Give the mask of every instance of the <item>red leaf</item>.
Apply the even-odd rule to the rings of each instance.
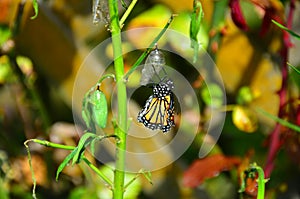
[[[242,13],[239,0],[230,0],[229,5],[231,9],[231,15],[232,19],[236,26],[245,31],[249,30],[248,29],[248,26],[244,17]]]
[[[221,154],[217,154],[217,155],[210,156],[203,159],[199,159],[194,161],[192,164],[184,174],[183,178],[183,182],[184,186],[193,187],[195,187],[202,183],[205,179],[213,177],[218,175],[220,172],[229,170],[233,168],[234,166],[238,166],[241,162],[241,159],[237,157],[227,157]]]

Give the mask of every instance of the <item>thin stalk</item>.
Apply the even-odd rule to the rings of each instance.
[[[175,15],[176,14],[172,14],[167,23],[164,27],[154,39],[149,46],[146,51],[145,50],[142,54],[130,69],[125,75],[125,79],[127,79],[136,69],[142,62],[150,52],[158,41],[163,35],[166,31],[170,25]]]
[[[26,140],[24,143],[24,144],[26,147],[29,142],[34,142],[42,145],[48,147],[57,148],[67,150],[71,150],[75,149],[75,146],[64,145],[50,142],[46,140],[32,139],[28,139],[30,140]]]
[[[119,22],[121,27],[123,27],[125,21],[131,12],[138,0],[132,0],[132,1],[123,15],[120,20],[120,22]]]
[[[126,86],[123,80],[124,72],[124,66],[122,54],[122,43],[120,34],[121,30],[118,15],[118,0],[109,0],[109,10],[111,21],[111,31],[112,41],[114,60],[114,65],[116,76],[117,87],[118,117],[118,125],[115,131],[115,135],[120,138],[116,145],[116,160],[114,180],[113,195],[114,199],[122,199],[124,191],[125,167],[125,155],[126,147],[127,125],[128,121],[127,116],[127,99]]]
[[[209,39],[208,51],[211,57],[215,60],[216,56],[215,54],[220,46],[219,46],[221,42],[221,29],[224,25],[224,21],[229,0],[220,0],[214,2],[214,10],[212,18],[211,28],[209,28],[214,32],[211,36],[210,41]]]
[[[94,165],[85,157],[83,157],[84,162],[97,174],[107,183],[107,187],[111,189],[113,186],[113,184],[110,179],[106,176]]]
[[[264,172],[262,168],[258,166],[256,166],[256,168],[258,175],[258,190],[257,199],[264,199],[265,191],[265,183],[266,181],[264,177]]]

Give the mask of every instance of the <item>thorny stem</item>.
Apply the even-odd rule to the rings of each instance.
[[[282,58],[282,65],[281,69],[282,77],[282,84],[281,88],[278,93],[280,102],[278,117],[281,118],[284,116],[284,107],[287,100],[287,93],[288,71],[288,64],[287,66],[288,58],[288,50],[290,46],[290,38],[289,34],[285,31],[283,31],[283,48],[280,53],[280,54]],[[266,178],[269,178],[272,172],[274,166],[274,162],[276,155],[280,148],[283,142],[281,141],[280,136],[281,125],[277,122],[276,125],[270,137],[270,144],[267,158],[266,165],[264,169]],[[291,28],[292,23],[294,14],[295,6],[295,0],[291,0],[290,3],[290,8],[287,20],[287,28]]]

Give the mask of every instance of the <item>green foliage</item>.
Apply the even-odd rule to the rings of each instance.
[[[35,15],[31,17],[31,19],[35,19],[38,15],[38,1],[37,0],[33,0],[32,3],[34,9]]]
[[[299,35],[286,27],[279,23],[274,20],[272,20],[272,22],[282,29],[286,31],[294,37],[298,39],[300,39],[300,35]]]
[[[269,180],[264,178],[264,172],[262,168],[255,163],[252,164],[248,166],[250,167],[244,171],[240,174],[241,178],[241,185],[239,191],[241,193],[245,191],[247,182],[246,182],[248,178],[254,179],[256,178],[256,174],[258,175],[257,180],[258,188],[257,199],[264,199],[265,191],[265,183]]]
[[[58,180],[59,175],[62,171],[69,163],[71,159],[73,159],[78,150],[77,146],[63,161],[59,166],[56,173],[56,180]]]
[[[194,64],[197,60],[197,56],[199,49],[198,37],[197,37],[200,30],[201,25],[204,14],[200,0],[194,0],[193,5],[193,12],[191,16],[190,29],[190,34],[191,46],[194,50],[194,55],[193,60]]]
[[[251,90],[250,87],[245,86],[241,88],[240,88],[238,92],[237,99],[237,104],[242,105],[250,103],[253,99],[254,98]]]
[[[3,44],[10,38],[12,33],[11,32],[10,28],[8,26],[4,25],[1,25],[0,23],[0,46],[1,48]]]
[[[300,75],[300,70],[299,70],[294,66],[288,63],[288,64],[294,71]]]
[[[10,63],[9,62],[9,58],[6,56],[1,56],[0,59],[0,84],[8,83],[16,81],[16,77],[11,69]]]
[[[270,118],[282,125],[287,127],[299,133],[300,133],[300,126],[296,125],[285,120],[275,116],[263,110],[264,109],[258,109],[257,107],[257,110],[265,115]]]
[[[223,101],[224,97],[223,91],[222,90],[219,85],[212,83],[213,84],[209,84],[201,89],[201,96],[206,105],[217,108],[218,107],[222,106]]]
[[[124,194],[123,198],[126,199],[134,199],[138,198],[139,193],[141,192],[141,188],[142,188],[141,182],[137,177],[138,173],[137,175],[130,173],[125,173],[125,179],[124,184],[126,184],[124,187]],[[114,173],[111,167],[113,166],[111,165],[107,165],[109,166],[103,166],[98,170],[110,179],[113,179],[114,177],[113,175]],[[110,190],[106,189],[101,189],[99,192],[100,198],[112,198],[112,194],[111,194]],[[129,187],[130,184],[130,189]]]
[[[81,160],[83,156],[83,153],[87,145],[89,145],[91,141],[89,140],[90,138],[93,139],[98,136],[93,133],[85,133],[80,139],[80,140],[76,148],[78,149],[76,150],[77,149],[73,149],[77,151],[76,152],[73,157],[72,160],[72,165],[76,164],[74,163],[79,163]]]

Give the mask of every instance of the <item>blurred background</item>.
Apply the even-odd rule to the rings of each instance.
[[[244,178],[239,175],[254,161],[264,169],[266,177],[271,179],[266,185],[266,198],[300,198],[299,176],[300,154],[300,137],[298,132],[278,124],[270,115],[277,116],[296,125],[300,125],[299,88],[300,74],[286,64],[288,62],[297,68],[300,64],[299,50],[300,46],[299,38],[283,31],[271,21],[273,19],[296,32],[300,33],[300,2],[293,0],[217,0],[215,1],[202,1],[204,16],[198,38],[199,42],[215,63],[222,77],[226,92],[227,105],[217,108],[227,113],[222,133],[215,146],[208,156],[213,158],[198,159],[198,155],[206,130],[206,125],[211,115],[211,98],[218,98],[220,89],[217,84],[208,84],[184,61],[172,54],[165,54],[168,65],[183,73],[192,86],[200,103],[200,112],[191,110],[185,113],[192,125],[197,116],[202,119],[194,125],[199,127],[194,139],[187,151],[173,163],[152,173],[153,186],[141,175],[126,192],[126,198],[179,198],[219,199],[246,198],[256,198],[257,192],[256,175],[246,181],[246,189],[238,193]],[[31,1],[13,0],[0,0],[0,172],[0,198],[32,198],[32,177],[28,162],[26,149],[23,144],[25,140],[35,138],[68,145],[76,145],[84,129],[82,123],[74,121],[73,115],[80,118],[81,108],[81,99],[74,98],[74,92],[82,96],[94,85],[105,67],[104,60],[112,59],[111,47],[108,43],[104,51],[95,56],[90,55],[91,50],[110,36],[105,23],[93,24],[92,1],[68,0],[39,0],[38,16],[34,19],[30,18],[35,15]],[[110,192],[102,181],[86,165],[80,164],[66,167],[57,182],[55,178],[56,169],[70,151],[48,148],[35,144],[30,144],[33,168],[37,181],[37,198],[111,198]],[[138,2],[124,24],[123,31],[145,27],[164,27],[172,14],[177,14],[170,26],[170,30],[176,30],[189,38],[189,30],[193,8],[193,0],[150,0]],[[127,41],[122,47],[126,50],[140,47],[154,38],[153,32],[142,31],[134,35],[127,35]],[[189,45],[175,38],[165,42],[162,37],[161,44],[188,56],[193,53]],[[141,151],[151,151],[154,145],[159,145],[169,142],[175,132],[165,135],[160,135],[139,145]],[[129,104],[132,115],[138,112],[149,95],[149,91],[143,91],[132,96],[136,100]],[[172,159],[172,151],[166,151],[151,162],[135,161],[134,166],[142,168],[144,164],[158,164],[154,161]],[[142,51],[137,50],[129,55],[124,55],[126,71],[128,71]],[[109,100],[113,81],[109,81],[101,87]],[[133,74],[129,86],[138,86],[140,74]],[[140,134],[152,132],[141,126],[131,130]],[[136,146],[133,139],[128,141],[128,149],[133,150]],[[100,162],[92,160],[95,165],[107,172]],[[87,78],[82,82],[77,79],[80,70],[80,76]],[[125,11],[120,2],[119,10],[121,15]],[[208,87],[214,92],[207,98]],[[82,70],[82,63],[92,65]],[[108,124],[108,131],[113,130],[112,125]],[[179,109],[178,116],[185,111]],[[185,129],[185,133],[189,136],[189,129]],[[175,130],[182,124],[176,123]],[[110,113],[109,120],[114,117]]]

